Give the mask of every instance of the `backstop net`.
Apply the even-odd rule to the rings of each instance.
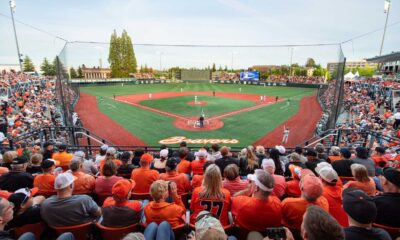
[[[133,44],[135,63],[123,69],[117,69],[116,64],[112,65],[110,50],[114,45],[107,42],[68,42],[58,56],[59,64],[59,72],[57,80],[57,90],[67,123],[73,124],[73,109],[79,94],[79,86],[86,84],[139,84],[148,81],[178,82],[188,80],[196,82],[242,83],[270,86],[287,86],[310,87],[315,88],[316,95],[324,111],[324,115],[317,127],[321,131],[335,126],[335,122],[339,115],[343,88],[343,74],[344,58],[340,44],[292,45],[271,46],[267,45],[251,46],[173,45],[141,44]],[[258,72],[257,79],[243,81],[242,77]],[[327,68],[328,63],[334,63],[333,67]]]

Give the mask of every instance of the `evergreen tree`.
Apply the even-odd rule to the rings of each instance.
[[[78,78],[83,78],[83,74],[81,66],[79,66],[77,72],[78,77],[77,75]]]
[[[308,58],[305,66],[308,67],[315,67],[316,65],[316,63],[314,59],[312,58]]]
[[[218,69],[218,71],[222,71],[223,70],[221,64]]]
[[[55,76],[56,73],[55,70],[54,66],[50,63],[49,62],[47,59],[48,58],[44,58],[43,62],[41,66],[41,70],[43,73],[43,75],[48,76]]]
[[[23,61],[23,68],[25,72],[34,72],[35,70],[35,68],[33,64],[31,58],[30,60],[29,56],[25,56],[24,60]]]
[[[215,72],[216,71],[216,67],[215,63],[213,63],[212,68],[212,72]]]
[[[137,63],[133,47],[132,41],[130,37],[124,29],[120,38],[114,29],[114,31],[111,36],[110,42],[109,55],[108,60],[110,64],[112,77],[128,77],[130,73],[136,73]]]
[[[76,71],[72,66],[70,69],[70,77],[73,78],[77,78],[78,76],[77,72]]]
[[[112,33],[110,41],[109,54],[108,60],[110,64],[111,69],[111,73],[112,77],[119,77],[120,75],[120,58],[119,54],[120,52],[119,47],[120,49],[119,40],[115,29],[113,33]]]
[[[226,66],[225,65],[224,71],[228,71],[228,67]],[[233,70],[233,69],[232,68],[232,70]]]

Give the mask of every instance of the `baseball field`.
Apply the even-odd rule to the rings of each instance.
[[[144,145],[157,146],[164,144],[177,146],[184,139],[189,145],[196,146],[209,145],[216,143],[232,146],[246,146],[252,144],[260,144],[266,146],[281,144],[284,126],[289,127],[290,133],[288,142],[282,145],[292,147],[313,136],[315,126],[321,115],[321,109],[316,98],[316,89],[302,88],[224,84],[183,84],[159,84],[98,86],[80,87],[81,94],[80,99],[75,109],[82,121],[84,126],[117,145]],[[200,128],[198,118],[204,114],[204,126]]]

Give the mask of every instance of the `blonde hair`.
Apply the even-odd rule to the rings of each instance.
[[[18,156],[16,151],[8,151],[4,153],[3,156],[3,162],[6,163],[12,163],[13,160]]]
[[[355,163],[351,165],[351,168],[354,179],[360,182],[369,182],[370,180],[367,169],[364,165]]]
[[[225,198],[225,196],[222,191],[222,179],[220,170],[218,166],[214,164],[210,164],[212,165],[208,166],[204,174],[204,179],[202,184],[203,188],[203,191],[199,193],[199,197],[201,198],[212,199],[218,199]]]
[[[252,169],[256,168],[254,167],[259,165],[257,160],[258,160],[256,156],[250,147],[248,147],[247,152],[247,166],[246,168],[250,170],[254,170]]]
[[[42,154],[33,154],[30,159],[31,164],[40,164],[42,162],[43,158]]]
[[[264,147],[259,145],[260,146],[256,146],[256,153],[261,154],[265,154],[265,148]]]
[[[230,164],[226,166],[224,170],[224,177],[229,180],[231,181],[236,179],[239,175],[239,169],[237,165],[235,164]]]
[[[153,199],[157,202],[160,201],[168,190],[168,185],[167,181],[162,180],[158,180],[154,182],[153,182],[150,187],[150,194]]]

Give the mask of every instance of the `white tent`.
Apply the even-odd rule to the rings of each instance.
[[[344,76],[345,79],[353,79],[355,76],[351,71],[346,74]]]
[[[358,77],[360,76],[358,71],[357,71],[354,76],[355,77],[359,78]]]

